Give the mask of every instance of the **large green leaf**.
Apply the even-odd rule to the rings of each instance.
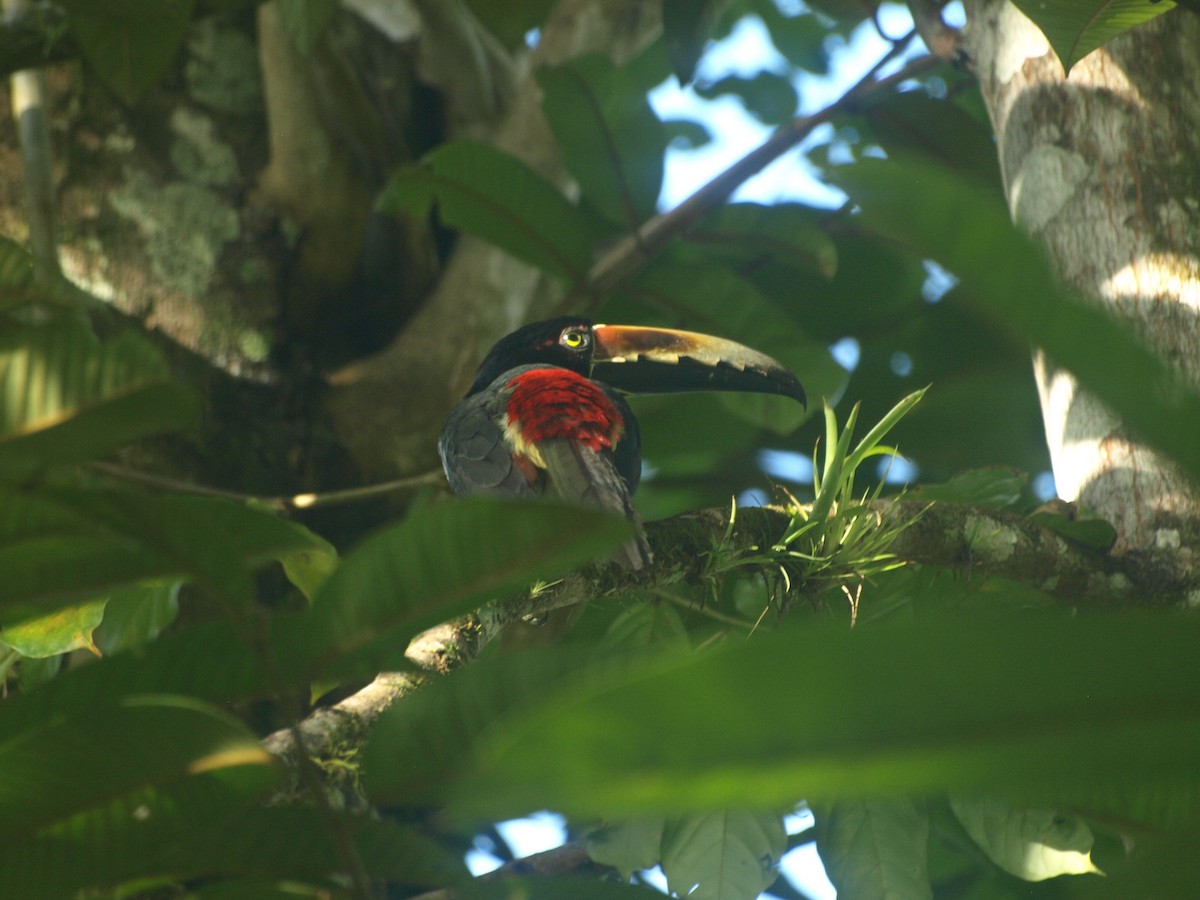
[[[644,85],[639,84],[632,74],[601,56],[586,56],[556,67],[540,69],[536,76],[544,94],[543,107],[567,167],[578,182],[585,201],[598,210],[613,224],[631,231],[655,213],[662,182],[666,132],[647,101]]]
[[[767,125],[780,125],[795,116],[799,103],[799,96],[789,77],[785,74],[768,71],[760,71],[749,77],[731,74],[718,79],[711,83],[697,85],[696,92],[698,96],[711,100],[724,95],[732,95],[738,97],[750,115]]]
[[[478,661],[467,669],[456,671],[388,709],[376,723],[363,754],[364,784],[377,803],[419,805],[443,801],[453,781],[462,774],[486,733],[517,713],[566,692],[583,691],[628,669],[639,658],[625,653],[599,653],[588,656],[575,647],[507,654]]]
[[[926,862],[929,831],[928,815],[922,804],[906,799],[849,800],[823,805],[814,810],[817,823],[817,847],[828,876],[841,895],[863,900],[932,900],[933,896]]]
[[[59,715],[75,715],[108,698],[140,693],[168,691],[226,704],[274,694],[280,688],[302,688],[318,671],[335,667],[340,674],[367,677],[384,668],[402,665],[408,639],[421,629],[606,551],[628,536],[628,525],[571,509],[515,504],[462,502],[429,508],[371,539],[348,557],[319,593],[315,606],[305,614],[273,616],[255,647],[232,622],[218,621],[163,636],[134,653],[126,652],[67,673],[36,692],[9,700],[0,719],[0,737],[25,723]],[[279,549],[242,528],[243,551]],[[261,653],[266,649],[274,656],[281,681],[271,679]],[[231,525],[214,519],[219,530]],[[153,553],[141,561],[157,560]]]
[[[867,159],[835,171],[836,179],[862,207],[863,217],[872,227],[923,256],[936,259],[962,279],[961,300],[1015,338],[1042,347],[1056,363],[1068,369],[1143,438],[1180,463],[1189,473],[1200,477],[1200,396],[1107,312],[1074,296],[1058,283],[1043,256],[1012,225],[999,197],[980,194],[971,183],[926,161],[897,162]]]
[[[100,4],[87,0],[65,0],[62,4],[70,14],[71,30],[85,58],[103,82],[125,103],[132,104],[160,78],[175,57],[191,18],[194,0],[160,0],[148,6],[138,0],[113,0]]]
[[[196,421],[200,404],[193,392],[170,380],[170,372],[157,349],[131,329],[100,342],[83,320],[71,317],[39,325],[6,329],[0,337],[0,468],[0,475],[22,478],[39,469],[81,462],[106,455],[124,444],[161,431],[182,429]]]
[[[378,200],[381,210],[425,217],[435,204],[443,224],[488,240],[514,256],[568,281],[581,281],[590,263],[594,228],[586,215],[567,201],[557,189],[521,161],[487,145],[464,139],[445,144],[426,156],[418,165],[403,168],[394,174]]]
[[[572,567],[601,557],[631,536],[629,523],[600,512],[573,507],[475,499],[431,507],[373,536],[347,556],[317,592],[304,634],[307,655],[317,669],[382,645],[403,645],[420,631],[490,600],[499,599],[539,579],[555,577]]]
[[[1052,809],[1016,807],[997,798],[951,795],[950,805],[959,821],[988,857],[1006,871],[1028,881],[1039,881],[1065,874],[1081,874],[1098,872],[1091,858],[1093,834],[1083,821]]]
[[[765,261],[772,260],[782,266],[820,275],[827,280],[837,272],[837,247],[819,224],[829,212],[794,203],[782,203],[769,206],[755,203],[731,203],[723,206],[685,234],[685,240],[701,247],[708,253],[736,264],[741,268],[756,268]]]
[[[187,695],[223,706],[275,693],[261,655],[230,621],[220,620],[164,635],[143,648],[114,655],[87,666],[72,668],[34,691],[8,699],[0,710],[0,741],[8,740],[46,720],[89,715],[90,710],[120,697],[156,693]]]
[[[600,881],[593,878],[550,876],[551,877],[507,878],[492,880],[475,880],[454,890],[455,897],[461,900],[563,900],[568,897],[572,900],[661,900],[663,894],[648,887],[626,884]]]
[[[957,171],[984,187],[999,186],[999,168],[997,160],[995,140],[990,130],[951,99],[935,99],[923,90],[884,93],[880,101],[868,107],[864,113],[871,133],[889,156],[902,151],[923,153],[943,166]]]
[[[101,342],[81,318],[66,318],[39,325],[5,329],[0,336],[0,434],[26,432],[53,424],[86,404],[108,397],[118,396],[150,383],[168,381],[170,373],[160,353],[143,337],[128,329],[114,338]]]
[[[826,44],[832,32],[826,21],[814,14],[811,10],[820,8],[821,4],[815,3],[804,6],[788,7],[786,14],[774,0],[752,0],[749,6],[767,27],[773,44],[793,66],[818,75],[828,74],[829,66],[829,52]],[[864,11],[861,7],[856,12],[860,18]]]
[[[190,789],[187,782],[205,773],[218,777],[225,802],[238,795],[248,802],[275,783],[271,759],[252,733],[228,716],[194,700],[165,696],[142,696],[95,704],[91,709],[36,722],[15,733],[8,732],[0,742],[0,830],[7,856],[20,845],[43,837],[57,842],[105,842],[113,833],[166,814],[181,797],[172,788]]]
[[[1200,737],[1200,623],[1168,616],[1112,616],[1075,622],[1029,615],[1006,622],[989,618],[861,628],[852,633],[828,629],[790,630],[707,655],[666,657],[640,674],[627,668],[578,690],[560,689],[516,715],[491,715],[473,771],[455,785],[456,806],[476,813],[503,814],[542,806],[589,814],[739,805],[779,806],[804,796],[834,795],[847,799],[965,789],[1015,794],[1051,805],[1066,799],[1079,806],[1098,793],[1111,802],[1151,783],[1189,784],[1194,804],[1200,769],[1195,747]],[[805,684],[804,691],[766,690],[764,685]],[[687,741],[661,741],[661,734],[687,734]]]
[[[95,786],[88,785],[64,823],[26,832],[0,850],[0,875],[10,896],[68,896],[83,888],[100,888],[149,879],[177,880],[218,875],[277,876],[335,885],[347,867],[330,835],[331,829],[341,830],[369,875],[397,883],[427,887],[454,884],[465,876],[460,860],[419,832],[344,811],[328,816],[312,808],[262,808],[248,805],[271,780],[265,754],[252,739],[245,747],[248,763],[263,768],[256,779],[218,779],[220,767],[236,765],[241,747],[228,743],[213,756],[195,760],[187,771],[177,772],[167,763],[181,738],[172,736],[170,715],[142,721],[117,715],[111,728],[132,728],[123,738],[97,747],[78,747],[91,758],[81,762],[80,780],[98,768],[106,769]],[[107,790],[116,795],[97,800],[94,809],[87,807],[88,794]],[[61,779],[53,788],[58,794],[77,787],[71,779]],[[76,716],[64,731],[85,730],[88,722]],[[114,756],[137,740],[149,741],[136,752]],[[144,787],[124,783],[134,773],[147,783]],[[62,761],[61,751],[47,756],[46,767]],[[191,723],[185,738],[197,738],[202,730]],[[161,699],[154,708],[170,713],[173,707]]]
[[[681,85],[686,85],[693,77],[696,66],[706,49],[718,17],[726,5],[722,0],[676,0],[663,4],[663,36],[675,75]]]
[[[56,610],[46,615],[0,630],[0,640],[27,658],[44,658],[84,648],[96,650],[92,634],[104,618],[106,599],[100,599]]]
[[[39,421],[30,431],[6,437],[0,435],[0,474],[7,478],[22,477],[40,469],[80,463],[106,456],[122,446],[157,433],[186,429],[197,420],[201,404],[197,394],[179,384],[153,383],[131,388],[124,392],[76,407],[73,411],[62,413],[63,418]]]
[[[285,554],[322,546],[308,532],[274,514],[222,499],[186,495],[154,494],[128,488],[102,489],[44,485],[24,488],[0,486],[0,604],[3,624],[15,623],[59,607],[151,579],[175,576],[189,578],[229,600],[247,601],[252,592],[250,574],[254,569]]]
[[[662,837],[662,867],[670,889],[679,896],[703,900],[741,900],[756,897],[776,880],[778,862],[786,848],[787,836],[781,817],[777,814],[723,809],[695,814],[668,821]]]
[[[107,657],[123,650],[140,647],[158,637],[161,632],[174,621],[179,612],[178,595],[182,582],[176,578],[139,584],[113,592],[107,599],[102,623],[95,633],[96,647]]]
[[[612,823],[588,835],[586,844],[589,857],[596,862],[615,867],[627,881],[635,871],[650,868],[658,864],[661,858],[662,839],[665,823],[664,816],[648,816],[626,819]]]
[[[1084,56],[1121,34],[1174,8],[1176,4],[1170,0],[1055,0],[1049,3],[1036,0],[1015,0],[1015,5],[1038,25],[1055,51],[1067,73]]]
[[[343,883],[347,865],[339,855],[332,831],[340,830],[370,876],[422,888],[451,885],[465,879],[463,864],[445,849],[416,830],[342,811],[326,815],[312,807],[241,807],[222,812],[218,809],[201,809],[202,818],[192,821],[175,814],[164,815],[153,828],[139,827],[136,822],[108,840],[102,833],[82,834],[73,840],[33,839],[19,856],[0,853],[0,867],[8,876],[7,884],[36,885],[40,896],[70,896],[74,890],[139,884],[154,879],[173,881],[220,876],[264,879],[271,876],[320,885],[328,898],[330,888]],[[263,896],[256,892],[233,895],[241,898]]]

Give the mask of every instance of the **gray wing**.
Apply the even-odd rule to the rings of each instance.
[[[439,451],[447,478],[454,492],[459,495],[486,494],[501,494],[511,496],[529,496],[539,493],[516,465],[500,427],[493,418],[488,406],[490,398],[486,392],[468,397],[450,413],[443,426],[439,441]]]

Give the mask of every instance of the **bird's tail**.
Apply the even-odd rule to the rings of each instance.
[[[633,523],[637,535],[613,555],[616,561],[627,568],[636,571],[649,566],[653,557],[628,487],[617,471],[611,452],[604,450],[595,450],[581,443],[564,439],[554,439],[541,442],[539,449],[546,465],[549,482],[554,492],[564,499],[617,512]]]

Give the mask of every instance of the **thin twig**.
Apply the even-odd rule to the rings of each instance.
[[[441,470],[431,470],[418,475],[347,489],[317,493],[310,492],[279,496],[256,496],[197,484],[105,462],[94,462],[89,465],[93,470],[127,481],[139,483],[162,490],[228,499],[240,502],[251,502],[280,511],[301,510],[366,500],[392,493],[440,483],[445,478]]]
[[[911,61],[896,72],[883,78],[876,78],[880,70],[899,55],[908,43],[908,39],[898,43],[836,101],[811,115],[798,117],[778,128],[767,140],[717,175],[672,210],[654,217],[620,241],[594,264],[584,288],[595,305],[617,286],[640,271],[676,237],[682,234],[724,202],[744,182],[808,136],[817,127],[874,95],[941,65],[943,61],[934,56],[924,56]]]

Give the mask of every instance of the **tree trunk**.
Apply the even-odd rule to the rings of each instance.
[[[1015,221],[1043,245],[1065,282],[1108,307],[1194,384],[1200,384],[1200,241],[1200,203],[1197,199],[1200,152],[1200,17],[1181,8],[1133,30],[1077,62],[1068,77],[1039,29],[1006,0],[968,0],[967,46],[993,123],[1007,199]],[[1150,550],[1193,545],[1198,499],[1194,489],[1174,466],[1146,448],[1069,374],[1036,350],[1034,362],[1058,493],[1063,499],[1082,502],[1117,526],[1119,550]]]
[[[562,290],[539,271],[481,240],[463,237],[431,297],[411,323],[384,351],[349,366],[335,376],[327,405],[339,443],[349,448],[363,471],[374,478],[417,472],[437,465],[436,440],[443,417],[461,396],[484,349],[520,324],[551,312]],[[588,53],[609,53],[620,62],[630,58],[658,33],[661,20],[644,0],[562,0],[550,13],[518,85],[512,108],[491,137],[492,143],[519,158],[548,179],[565,185],[566,176],[541,109],[541,93],[533,74],[538,67],[559,64]]]

